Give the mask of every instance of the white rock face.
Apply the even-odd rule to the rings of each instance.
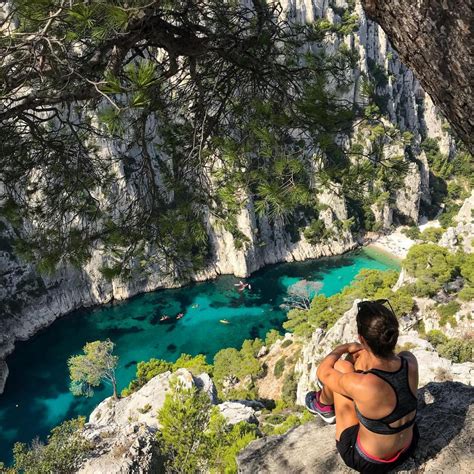
[[[396,207],[403,216],[410,219],[415,223],[418,221],[419,209],[422,187],[422,183],[420,171],[417,165],[412,162],[409,166],[409,170],[404,180],[404,186],[400,190],[396,192]]]
[[[228,401],[222,403],[218,405],[219,410],[226,420],[229,425],[233,425],[243,421],[245,422],[258,424],[258,422],[255,413],[255,409],[249,404],[244,401]]]
[[[207,373],[195,377],[187,369],[179,369],[173,374],[168,371],[153,378],[139,390],[133,393],[127,397],[115,400],[111,397],[105,399],[94,409],[89,418],[89,423],[98,426],[108,426],[117,425],[120,427],[127,426],[132,423],[144,424],[153,429],[157,429],[159,426],[157,418],[157,413],[162,407],[164,403],[166,395],[170,389],[170,380],[173,376],[179,384],[186,388],[191,388],[195,386],[209,395],[211,402],[216,403],[217,399],[215,386]]]
[[[7,377],[8,377],[9,371],[8,367],[5,361],[1,360],[0,361],[0,393],[2,393],[3,392]]]
[[[456,225],[448,228],[439,241],[439,245],[443,246],[452,251],[455,251],[461,248],[468,253],[472,253],[474,250],[474,190],[470,197],[465,200],[454,220]]]

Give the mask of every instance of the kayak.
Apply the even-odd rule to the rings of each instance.
[[[230,321],[223,319],[219,321],[220,323],[225,324],[230,324]]]

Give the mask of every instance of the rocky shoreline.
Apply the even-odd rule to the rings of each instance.
[[[8,375],[8,368],[5,358],[14,351],[16,341],[26,341],[61,317],[81,308],[91,308],[117,301],[122,301],[140,294],[163,289],[178,288],[193,282],[200,282],[214,279],[223,274],[231,274],[243,278],[269,264],[303,261],[311,259],[341,255],[357,248],[358,244],[350,237],[315,246],[310,245],[302,235],[302,240],[285,251],[275,252],[271,258],[263,258],[255,261],[252,267],[246,267],[245,272],[237,266],[232,271],[223,271],[226,267],[220,264],[222,257],[204,271],[194,275],[189,279],[178,283],[170,278],[162,278],[158,275],[144,282],[136,281],[124,285],[117,282],[105,283],[98,274],[99,263],[92,261],[83,272],[66,266],[53,277],[42,276],[44,287],[51,288],[38,298],[25,297],[29,303],[20,314],[0,320],[0,394],[3,392]],[[34,273],[34,266],[25,264],[24,267],[28,273]],[[231,254],[227,253],[228,259],[232,258]],[[39,278],[36,274],[35,281]],[[232,270],[231,266],[226,270]]]

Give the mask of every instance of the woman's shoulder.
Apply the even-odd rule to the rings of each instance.
[[[397,354],[397,355],[402,358],[406,360],[409,364],[410,365],[418,365],[416,357],[412,352],[408,351],[402,351]]]

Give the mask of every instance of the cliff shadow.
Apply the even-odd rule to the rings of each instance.
[[[468,420],[473,418],[468,416],[470,406],[474,404],[474,387],[457,382],[445,382],[431,382],[419,390],[418,400],[419,407],[416,419],[420,434],[420,440],[413,456],[392,472],[397,472],[420,468],[425,463],[434,458],[457,437],[460,436],[462,430],[471,430]],[[460,454],[469,452],[469,443],[464,446],[462,440],[452,446],[453,464],[455,470],[456,456],[455,449]]]

